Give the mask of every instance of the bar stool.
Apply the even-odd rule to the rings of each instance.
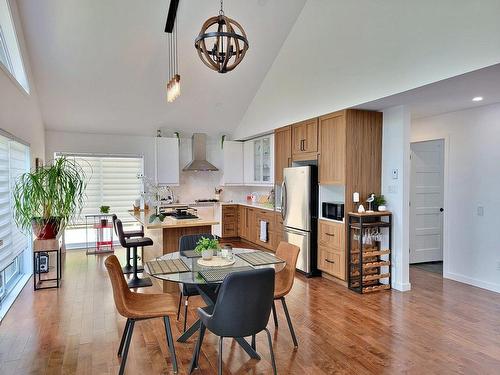
[[[131,264],[130,263],[131,257],[129,248],[126,248],[126,265],[122,268],[122,272],[125,274],[129,274],[133,273],[133,268]],[[144,237],[144,231],[142,227],[141,226],[141,230],[133,231],[124,231],[124,235],[126,239],[131,238],[140,237]],[[118,219],[116,214],[113,214],[112,217],[114,230],[116,235],[119,237],[118,232],[116,226],[116,222]],[[139,272],[143,272],[143,269],[144,270],[142,266],[138,266],[137,271]]]
[[[137,238],[125,238],[125,235],[123,231],[123,225],[120,219],[116,219],[116,227],[121,245],[129,251],[132,249],[133,255],[133,266],[132,279],[128,281],[129,288],[134,288],[147,287],[152,286],[152,282],[150,278],[147,277],[141,278],[138,275],[137,258],[137,248],[141,247],[154,245],[152,239],[147,237]]]

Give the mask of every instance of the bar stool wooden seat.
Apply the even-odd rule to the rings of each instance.
[[[137,248],[140,247],[150,246],[153,245],[152,239],[147,237],[135,238],[126,238],[123,229],[123,225],[120,219],[116,219],[116,227],[118,234],[119,240],[121,245],[129,251],[132,249],[133,255],[133,274],[132,278],[128,282],[129,288],[134,288],[147,287],[152,286],[152,280],[148,277],[140,278],[138,275],[139,269],[138,271],[137,258]]]
[[[133,273],[133,268],[130,262],[131,259],[130,248],[126,248],[126,264],[122,269],[123,273],[125,274],[129,274]],[[141,229],[136,231],[124,231],[124,234],[125,238],[144,237],[144,230],[142,226]],[[118,219],[116,214],[112,214],[113,227],[116,235],[119,237],[118,232],[116,226],[116,222]],[[138,269],[138,273],[143,271],[143,267],[142,266],[138,266],[137,271]]]
[[[178,371],[174,342],[171,329],[169,315],[176,315],[176,298],[168,294],[148,294],[136,293],[129,290],[118,259],[114,254],[105,259],[105,265],[108,271],[112,286],[115,304],[119,314],[128,319],[122,336],[117,355],[122,358],[119,373],[121,375],[124,371],[134,326],[136,321],[163,317],[167,340],[174,373]]]

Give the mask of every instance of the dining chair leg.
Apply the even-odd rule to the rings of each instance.
[[[267,335],[270,353],[271,361],[274,375],[278,374],[277,373],[277,371],[276,364],[274,354],[271,335],[268,329],[267,328],[263,329],[265,330]]]
[[[223,341],[223,336],[219,337],[219,344],[218,363],[218,375],[222,375],[223,369],[222,357]]]
[[[198,339],[194,349],[189,373],[191,374],[194,370],[198,368],[198,364],[199,354],[200,353],[204,335],[206,328],[203,323],[200,322],[199,333]]]
[[[128,331],[125,343],[123,350],[121,362],[119,371],[119,375],[123,375],[125,368],[127,358],[130,344],[133,332],[135,322],[136,321],[132,320],[130,322]]]
[[[285,314],[289,328],[295,348],[299,347],[298,346],[298,343],[291,320],[284,297],[282,297],[281,300]]]
[[[174,373],[178,372],[177,360],[175,350],[170,323],[169,317],[168,316],[164,316],[164,322],[166,334],[168,348],[169,348]]]
[[[177,315],[177,321],[179,320],[180,312],[182,301],[183,295],[181,291],[180,293],[178,306]]]
[[[275,303],[274,299],[273,302],[272,307],[272,311],[275,327],[278,327],[278,322],[276,310]]]
[[[256,351],[256,335],[252,335],[251,345],[252,349]]]
[[[130,324],[130,319],[127,319],[122,336],[117,354],[119,357],[122,356],[123,347],[127,336]]]
[[[189,296],[187,296],[185,302],[184,315],[184,319],[183,332],[187,331],[186,330],[187,322],[187,316],[189,300]]]

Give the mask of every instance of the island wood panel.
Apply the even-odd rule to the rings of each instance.
[[[380,194],[381,190],[382,156],[382,112],[354,110],[346,110],[346,121],[347,125],[346,134],[347,149],[346,156],[346,173],[345,212],[355,211],[355,205],[352,201],[352,196],[353,192],[359,192],[361,200],[365,200],[370,193]]]
[[[320,141],[318,161],[319,159],[319,182],[322,184],[345,184],[346,156],[346,120],[345,111],[340,111],[319,118],[319,126]]]
[[[286,126],[275,130],[275,138],[274,136],[275,144],[274,152],[275,172],[275,184],[281,184],[283,181],[283,168],[289,167],[291,166],[292,148],[292,134],[290,126]]]
[[[180,227],[157,229],[149,229],[145,228],[145,236],[150,237],[153,241],[153,245],[151,246],[144,247],[143,262],[148,261],[165,254],[175,252],[179,250],[179,241],[182,236],[194,234],[211,234],[211,225],[192,227]],[[161,281],[157,279],[153,279],[159,284],[163,284],[162,288],[165,293],[178,293],[179,291],[178,283],[173,282]]]

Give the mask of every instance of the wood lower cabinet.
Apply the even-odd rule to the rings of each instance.
[[[322,220],[318,220],[318,261],[317,265],[318,269],[342,280],[346,280],[346,270],[347,266],[345,252],[345,225],[344,223]]]
[[[275,183],[280,185],[283,181],[283,168],[289,167],[291,166],[292,152],[292,135],[291,128],[292,127],[288,126],[275,130],[275,135],[274,139],[275,145],[274,149],[275,177]]]
[[[269,250],[274,252],[279,242],[283,239],[283,226],[280,214],[273,211],[240,205],[223,205],[222,218],[222,238],[238,237]],[[268,232],[267,237],[267,241],[261,241],[260,236],[260,224],[261,220],[267,222]]]
[[[298,160],[304,160],[304,158],[309,159],[318,152],[318,118],[304,121],[294,125],[292,125],[292,151],[293,159]]]
[[[239,205],[238,208],[238,233],[239,237],[246,239],[248,238],[247,223],[247,210],[245,206]]]
[[[342,280],[346,280],[346,265],[345,252],[336,252],[329,248],[320,244],[318,247],[318,269]]]
[[[238,237],[238,205],[222,205],[222,238]]]

